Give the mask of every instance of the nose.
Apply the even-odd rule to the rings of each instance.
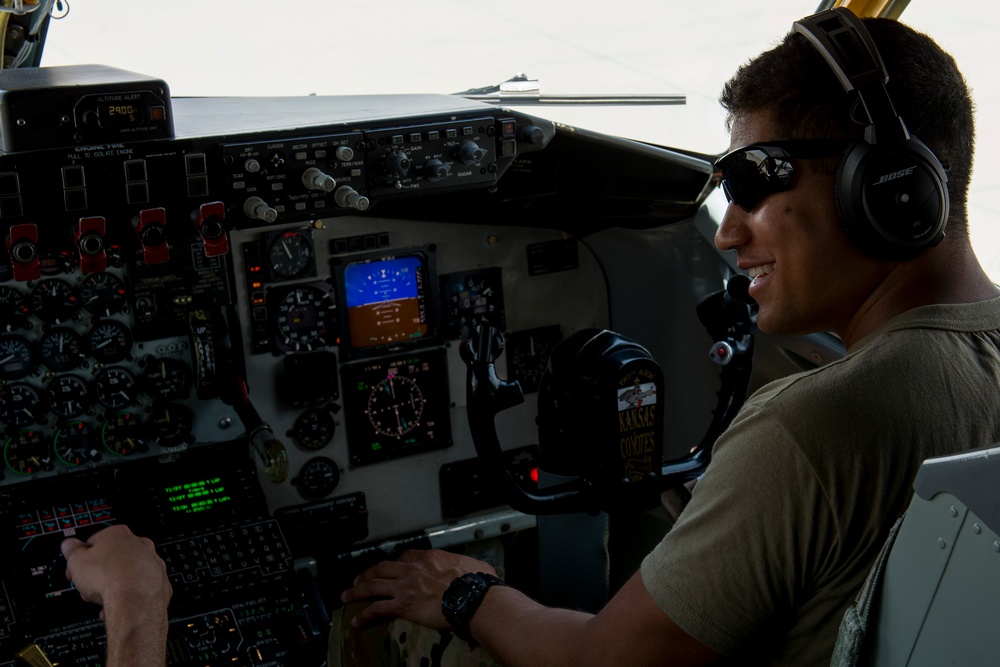
[[[750,234],[749,228],[746,222],[747,214],[740,206],[730,203],[727,207],[726,212],[715,234],[714,240],[718,249],[723,251],[730,250],[735,250],[748,242]]]

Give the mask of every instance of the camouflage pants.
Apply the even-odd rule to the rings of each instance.
[[[328,667],[498,667],[498,663],[481,647],[474,647],[450,632],[435,630],[399,619],[363,629],[357,629],[350,625],[350,620],[364,605],[356,604],[340,608],[333,613],[329,644]]]

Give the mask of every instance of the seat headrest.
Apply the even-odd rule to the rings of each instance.
[[[1000,494],[996,493],[1000,485],[1000,443],[949,456],[927,459],[922,465],[914,481],[914,490],[922,499],[929,500],[939,493],[947,492],[959,499],[983,522],[994,532],[1000,533]]]

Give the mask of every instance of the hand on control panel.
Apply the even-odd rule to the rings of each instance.
[[[411,549],[405,552],[398,560],[380,562],[359,575],[354,581],[352,587],[342,593],[341,600],[344,604],[373,600],[352,619],[352,625],[359,627],[381,620],[398,617],[435,629],[446,629],[450,627],[442,613],[442,597],[452,580],[468,572],[483,572],[496,576],[496,571],[491,565],[470,557],[436,549],[428,550]]]
[[[107,667],[166,665],[167,609],[172,593],[165,565],[156,553],[152,540],[135,536],[126,525],[115,525],[93,534],[85,543],[75,538],[68,538],[62,542],[61,549],[67,563],[66,575],[80,592],[83,599],[102,606],[100,617],[105,621],[107,636]]]

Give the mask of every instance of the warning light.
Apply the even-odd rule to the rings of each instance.
[[[532,482],[537,483],[539,479],[539,473],[537,467],[533,467],[531,470],[529,475]]]

